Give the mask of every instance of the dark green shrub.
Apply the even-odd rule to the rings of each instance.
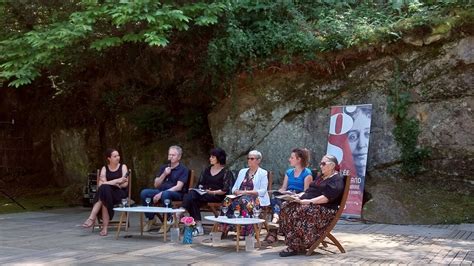
[[[395,123],[395,127],[393,133],[396,141],[401,151],[401,169],[403,174],[409,177],[415,177],[422,169],[423,160],[429,157],[430,153],[428,149],[420,146],[418,143],[418,137],[421,132],[418,120],[408,115],[408,110],[410,103],[410,95],[407,91],[406,86],[400,79],[400,74],[398,70],[398,65],[396,62],[395,67],[394,77],[390,86],[390,91],[388,99],[388,111],[394,119]]]
[[[174,122],[174,115],[167,109],[158,105],[140,105],[131,112],[128,116],[131,122],[136,125],[138,129],[144,133],[155,135],[163,136],[169,134]]]

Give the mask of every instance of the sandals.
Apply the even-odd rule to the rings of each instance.
[[[270,246],[277,242],[278,240],[277,234],[272,232],[269,232],[265,238],[263,242],[267,245],[271,245]]]
[[[101,236],[107,236],[108,232],[107,233],[107,229],[102,229],[99,234]]]
[[[283,250],[279,252],[279,256],[282,257],[286,257],[298,255],[298,252],[296,250],[292,250],[288,247]]]
[[[88,218],[82,225],[83,228],[92,228],[90,227],[94,226],[95,222],[95,219]]]

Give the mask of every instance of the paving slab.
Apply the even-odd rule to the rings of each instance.
[[[217,246],[212,246],[209,235],[210,227],[206,227],[206,235],[194,238],[192,245],[184,245],[180,243],[163,242],[163,236],[154,232],[149,232],[140,237],[138,215],[131,215],[131,225],[128,232],[122,232],[119,239],[115,239],[115,229],[111,229],[107,237],[98,236],[98,230],[82,229],[81,224],[88,217],[89,208],[72,208],[35,212],[29,212],[0,215],[0,265],[73,265],[77,264],[94,265],[153,265],[157,264],[172,265],[244,265],[277,265],[302,264],[309,265],[332,264],[369,264],[373,265],[420,264],[439,264],[468,265],[474,262],[474,224],[448,225],[408,225],[366,224],[359,222],[340,220],[333,233],[346,249],[346,253],[341,254],[335,247],[320,248],[311,256],[299,256],[280,258],[277,253],[285,247],[281,240],[275,247],[262,248],[246,253],[243,241],[240,253],[235,251],[235,243],[231,240],[224,240]]]

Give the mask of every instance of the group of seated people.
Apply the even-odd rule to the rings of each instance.
[[[289,160],[291,168],[287,170],[279,192],[284,193],[291,190],[293,199],[289,201],[283,201],[274,197],[270,198],[268,191],[268,172],[259,166],[262,160],[262,153],[256,150],[250,151],[247,156],[248,167],[240,170],[235,181],[232,171],[225,167],[226,161],[226,154],[224,150],[217,148],[211,150],[209,160],[210,165],[201,172],[196,187],[207,193],[191,190],[187,191],[187,187],[189,170],[180,162],[183,152],[180,146],[170,146],[168,153],[168,163],[161,166],[154,179],[154,188],[141,190],[140,196],[143,205],[147,206],[146,199],[150,198],[155,205],[166,200],[175,201],[182,201],[182,206],[196,222],[198,235],[204,234],[200,209],[202,205],[211,202],[222,202],[223,206],[221,215],[234,216],[235,210],[240,217],[252,217],[255,211],[265,206],[271,206],[273,213],[272,223],[279,223],[279,231],[270,231],[267,236],[266,241],[270,243],[274,242],[278,233],[282,234],[285,238],[286,248],[280,252],[280,256],[285,257],[299,254],[309,248],[320,236],[335,216],[344,188],[344,180],[338,171],[338,161],[333,155],[324,155],[320,163],[321,173],[313,179],[312,172],[309,168],[309,153],[307,149],[297,148],[292,150]],[[128,181],[126,176],[127,170],[126,165],[120,163],[120,156],[117,150],[109,148],[106,152],[107,165],[100,170],[99,186],[91,213],[82,226],[86,228],[93,227],[100,212],[104,223],[100,235],[107,236],[107,227],[110,220],[113,216],[113,206],[127,196]],[[148,220],[143,231],[149,231],[156,222],[156,217],[154,213],[145,213]],[[242,226],[241,235],[248,235],[252,233],[253,226]],[[225,234],[231,227],[222,224],[221,229]],[[173,221],[163,221],[169,223]]]

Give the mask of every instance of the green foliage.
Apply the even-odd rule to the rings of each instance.
[[[140,131],[154,136],[158,136],[162,137],[170,134],[170,130],[174,122],[173,115],[166,109],[159,106],[151,105],[141,105],[134,109],[128,116],[131,122],[135,124]]]
[[[25,211],[19,206],[6,197],[0,197],[0,214],[30,211],[37,211],[46,210],[54,208],[64,208],[73,205],[79,205],[82,199],[82,185],[80,188],[80,199],[79,197],[79,192],[76,188],[68,190],[74,194],[72,195],[68,195],[66,200],[63,194],[67,193],[64,188],[41,187],[22,184],[21,186],[14,186],[17,188],[21,187],[21,192],[17,191],[13,195],[16,200],[27,209]]]
[[[418,0],[374,1],[347,0],[343,1],[327,0],[224,0],[210,1],[102,0],[56,0],[46,1],[24,0],[22,1],[0,1],[0,21],[4,27],[0,31],[0,82],[9,82],[10,86],[18,87],[28,84],[47,70],[55,70],[74,67],[85,58],[95,58],[102,55],[111,48],[136,43],[162,47],[169,45],[176,33],[198,27],[215,25],[211,41],[208,46],[206,69],[213,76],[227,77],[240,70],[249,70],[274,64],[302,63],[317,59],[318,53],[358,46],[398,40],[405,32],[418,28],[445,30],[462,23],[469,23],[473,17],[473,3],[463,1],[424,1]]]
[[[421,180],[409,179],[402,182],[388,178],[376,181],[379,193],[383,194],[385,199],[378,202],[371,201],[363,205],[365,216],[374,219],[381,219],[385,222],[405,223],[412,224],[447,224],[470,223],[474,223],[474,186],[466,182],[442,179],[431,178],[427,180]],[[400,200],[403,210],[403,215],[390,218],[380,212],[377,206],[385,206],[390,199],[395,199]]]
[[[209,127],[207,123],[206,112],[202,110],[198,110],[194,108],[191,108],[186,110],[180,123],[186,128],[187,136],[185,136],[189,139],[193,139],[201,137],[206,134]]]
[[[18,21],[8,21],[4,18],[4,22],[12,22],[1,32],[0,51],[0,80],[10,80],[9,86],[18,87],[27,84],[40,75],[40,69],[50,66],[54,63],[62,65],[69,61],[71,55],[80,54],[88,50],[101,51],[108,48],[121,45],[126,42],[143,42],[151,46],[166,46],[169,42],[169,35],[174,31],[188,30],[191,25],[205,26],[217,23],[218,16],[225,6],[221,3],[189,3],[181,5],[170,1],[161,2],[152,0],[131,1],[95,0],[81,0],[83,1],[56,2],[57,12],[50,10],[43,11],[45,5],[37,4],[33,1],[27,4],[33,11],[43,14],[44,19],[31,22],[32,29],[28,27],[17,29]],[[0,10],[4,11],[8,18],[13,18],[16,13],[21,12],[16,5],[22,5],[14,1],[1,1]],[[63,6],[67,6],[68,10],[64,11]],[[26,16],[31,14],[20,14]]]
[[[401,169],[403,174],[410,177],[413,177],[421,171],[422,161],[428,157],[430,153],[428,149],[419,146],[418,141],[418,137],[421,132],[418,120],[408,115],[408,110],[410,103],[410,94],[406,91],[406,87],[400,79],[400,74],[398,70],[398,64],[395,64],[395,71],[394,77],[390,86],[390,91],[388,99],[388,113],[391,114],[395,122],[395,127],[393,133],[396,141],[401,151],[401,160],[402,164]]]
[[[383,42],[391,42],[400,39],[404,32],[420,26],[430,26],[445,23],[449,17],[453,26],[464,21],[457,12],[447,12],[460,7],[472,13],[474,6],[470,3],[466,4],[462,1],[420,1],[416,0],[392,1],[331,1],[263,0],[259,1],[241,0],[231,1],[216,37],[210,42],[208,52],[208,67],[210,73],[219,73],[223,76],[227,76],[237,71],[254,68],[276,63],[300,63],[317,58],[317,53],[364,45],[371,45]]]

